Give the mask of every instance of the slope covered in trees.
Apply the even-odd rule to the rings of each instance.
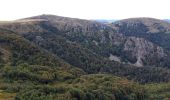
[[[70,100],[74,99],[81,100],[151,100],[160,100],[169,98],[169,83],[161,83],[170,81],[170,71],[169,66],[170,60],[168,45],[169,42],[164,37],[168,38],[169,24],[158,20],[148,19],[144,21],[133,20],[129,22],[123,21],[117,22],[108,25],[92,21],[68,18],[50,15],[42,15],[29,18],[8,22],[1,22],[0,25],[1,29],[0,30],[0,95],[2,99],[30,100],[28,99],[37,100]],[[159,34],[156,32],[161,32],[160,36],[151,37],[151,34]],[[162,45],[158,43],[159,39],[166,42]],[[141,34],[145,34],[142,36],[138,36]],[[154,38],[153,41],[149,38]]]
[[[74,33],[71,33],[73,37],[73,39],[67,36],[63,36],[62,32],[58,31],[57,30],[57,29],[51,26],[49,22],[43,21],[44,22],[40,22],[34,21],[36,22],[23,22],[26,23],[21,26],[21,22],[19,23],[10,23],[11,26],[7,26],[5,27],[10,27],[12,30],[16,29],[16,32],[20,32],[20,34],[33,43],[35,43],[37,47],[38,46],[39,46],[44,49],[49,53],[53,54],[54,57],[59,57],[65,61],[73,66],[75,66],[84,70],[85,72],[90,73],[110,73],[114,75],[123,76],[128,77],[126,78],[131,79],[142,83],[149,82],[165,82],[170,80],[168,77],[170,76],[170,71],[167,69],[162,68],[146,67],[148,68],[143,67],[139,68],[134,66],[134,65],[123,64],[119,62],[111,61],[107,58],[99,54],[104,51],[106,52],[106,56],[107,54],[108,56],[107,51],[113,50],[111,48],[111,44],[108,48],[108,45],[98,46],[91,44],[95,46],[85,46],[81,43],[78,42],[80,38],[74,37]],[[118,49],[120,49],[120,47],[114,47],[113,51],[114,50],[118,50],[115,52],[122,52]],[[38,31],[37,31],[37,27],[39,29],[38,30],[44,30],[40,32]],[[87,37],[85,37],[81,39],[87,39]],[[56,61],[52,61],[49,63],[54,64],[51,62],[55,62]],[[104,50],[102,48],[106,49],[107,50],[102,51]],[[32,27],[36,27],[36,28],[33,29]],[[24,34],[22,32],[25,30]],[[90,47],[93,49],[88,49]],[[144,74],[140,75],[142,74],[140,73],[146,73]],[[96,52],[93,51],[96,49]],[[105,55],[105,53],[101,54]],[[129,57],[128,54],[127,57]],[[44,59],[46,58],[45,56]]]

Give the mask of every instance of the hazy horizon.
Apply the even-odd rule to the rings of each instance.
[[[45,14],[49,14],[67,17],[85,19],[92,19],[90,20],[97,19],[104,19],[108,20],[117,19],[115,20],[123,19],[141,17],[147,17],[161,19],[170,19],[170,13],[167,12],[170,8],[169,3],[170,1],[166,0],[83,0],[69,0],[71,1],[65,0],[26,0],[28,1],[21,0],[17,0],[13,1],[9,0],[3,0],[5,1],[1,1],[0,11],[1,13],[0,20],[3,21],[13,20],[39,15]]]

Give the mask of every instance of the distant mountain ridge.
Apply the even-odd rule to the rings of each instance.
[[[113,19],[96,19],[95,21],[103,23],[112,23],[118,20]]]
[[[170,19],[165,19],[165,21],[170,22]]]

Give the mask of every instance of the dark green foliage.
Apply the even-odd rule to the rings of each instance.
[[[15,99],[18,100],[43,100],[41,99],[46,100],[54,100],[54,94],[55,96],[58,92],[59,94],[65,92],[65,89],[63,88],[57,88],[49,86],[43,85],[35,85],[37,86],[32,86],[34,87],[24,89],[19,92],[18,95],[16,95]]]
[[[40,99],[47,100],[55,100],[53,99],[62,100],[70,100],[74,99],[81,100],[95,100],[93,99],[100,100],[124,100],[126,97],[126,100],[133,100],[131,99],[139,100],[143,100],[148,97],[145,93],[145,89],[140,85],[136,83],[127,80],[127,79],[105,74],[87,75],[83,75],[83,73],[85,73],[78,69],[74,68],[51,68],[47,66],[30,65],[26,64],[22,64],[18,66],[11,66],[7,65],[2,69],[1,70],[2,75],[0,77],[0,89],[10,93],[16,93],[16,95],[15,99],[18,100],[42,100]]]
[[[25,64],[21,64],[23,65],[15,66],[5,66],[2,70],[2,77],[4,77],[10,80],[23,81],[29,81],[41,83],[45,84],[50,83],[54,81],[63,81],[76,78],[77,77],[80,75],[84,74],[84,72],[78,69],[74,68],[52,68],[45,66],[32,65],[32,66]]]
[[[27,38],[35,43],[36,43],[43,48],[47,49],[48,50],[66,61],[70,64],[74,66],[78,67],[84,70],[85,72],[90,73],[99,73],[97,72],[104,73],[110,73],[114,75],[123,76],[128,77],[126,78],[131,79],[137,81],[141,83],[156,82],[165,82],[170,81],[170,79],[168,78],[170,75],[170,70],[167,69],[150,67],[136,68],[135,66],[131,66],[118,63],[119,62],[114,62],[110,61],[103,57],[98,55],[92,51],[88,49],[83,47],[83,46],[73,42],[69,41],[65,38],[61,36],[57,33],[51,33],[45,34],[47,33],[42,33],[37,36],[39,36],[44,40],[40,42],[36,39],[37,35],[32,33],[29,34],[24,36]],[[122,57],[125,62],[129,59],[129,61],[134,62],[137,60],[135,58],[128,55],[128,53],[125,53],[121,51],[121,47],[116,47],[112,48],[107,45],[103,46],[103,48],[108,49],[105,51],[113,49],[114,52],[118,55],[122,56]],[[108,54],[103,52],[103,54],[109,55]],[[103,49],[99,50],[97,51],[103,51]],[[125,55],[121,55],[121,53],[123,54]],[[151,63],[151,61],[147,60]]]
[[[170,98],[170,83],[163,83],[159,84],[147,84],[146,83],[145,88],[148,92],[149,98],[151,100],[169,100]]]
[[[83,100],[85,98],[93,99],[94,98],[98,100],[125,100],[126,97],[126,100],[136,99],[137,100],[142,100],[146,98],[146,95],[141,92],[143,92],[145,91],[142,87],[137,84],[132,83],[128,81],[125,79],[122,80],[122,79],[118,77],[114,77],[109,75],[86,75],[88,76],[83,76],[78,79],[77,79],[74,81],[73,82],[74,86],[81,89],[83,90],[76,89],[73,89],[71,93],[73,96],[80,97],[84,97],[79,100]],[[83,95],[82,90],[85,92]],[[136,88],[137,90],[137,91],[135,90]],[[134,96],[131,95],[133,94]],[[80,84],[82,85],[79,85]],[[81,96],[82,95],[84,96]]]
[[[114,75],[119,76],[123,76],[131,80],[132,80],[142,83],[150,83],[154,82],[158,83],[163,82],[169,82],[170,80],[169,75],[170,77],[170,70],[168,68],[152,67],[129,67],[131,66],[124,67],[118,66],[120,67],[106,67],[101,69],[101,73],[105,72],[106,73],[112,73]]]
[[[33,34],[29,33],[31,34],[25,35],[26,38],[35,43],[36,43],[43,48],[47,49],[48,50],[66,61],[72,65],[79,67],[85,70],[87,70],[88,73],[93,73],[90,71],[97,72],[100,68],[102,66],[107,66],[102,64],[102,62],[103,64],[106,60],[102,57],[87,49],[81,46],[80,44],[72,42],[61,36],[56,33],[44,33],[37,35],[43,39],[42,41],[38,41],[37,38],[36,40],[37,34],[31,33]]]
[[[43,65],[56,66],[69,66],[69,64],[65,63],[65,62],[49,53],[44,50],[41,49],[32,43],[22,37],[15,34],[13,33],[7,32],[5,33],[0,33],[0,41],[1,47],[5,50],[6,50],[5,55],[7,59],[8,63],[11,63],[11,65],[16,65],[24,63],[33,64]],[[6,52],[9,52],[9,54],[7,53]]]
[[[122,79],[118,77],[114,77],[109,75],[90,75],[86,76],[83,76],[74,80],[70,83],[60,83],[60,82],[55,85],[55,83],[50,86],[44,86],[46,85],[38,86],[33,86],[33,87],[21,90],[16,97],[17,100],[27,99],[29,96],[33,99],[38,99],[44,98],[44,100],[49,100],[53,99],[62,100],[70,100],[74,99],[79,100],[143,100],[147,98],[147,96],[145,93],[145,89],[141,86],[140,85],[129,81],[125,79]],[[65,95],[62,97],[60,96]]]

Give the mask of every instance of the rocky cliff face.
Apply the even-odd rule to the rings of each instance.
[[[167,52],[170,50],[168,45],[170,37],[169,31],[170,29],[170,25],[169,23],[162,20],[155,19],[151,18],[130,18],[132,19],[127,19],[119,21],[116,22],[108,25],[109,26],[116,30],[117,33],[121,34],[126,37],[127,37],[125,42],[124,44],[124,48],[123,50],[127,53],[131,55],[129,56],[134,64],[138,66],[146,65],[150,65],[154,63],[161,63],[163,59],[165,60],[169,59]],[[154,59],[158,59],[154,61],[152,61],[152,60]],[[167,64],[164,65],[167,66]],[[168,60],[167,62],[169,62]],[[159,64],[158,66],[160,66]]]
[[[134,58],[134,61],[132,61],[136,63],[132,63],[137,66],[142,66],[146,65],[143,63],[147,62],[148,57],[147,59],[148,56],[150,60],[151,59],[157,58],[155,59],[161,59],[167,56],[168,55],[164,52],[163,48],[160,47],[155,45],[152,43],[142,38],[130,37],[129,36],[124,45],[124,46],[123,50],[131,55],[128,56]]]

